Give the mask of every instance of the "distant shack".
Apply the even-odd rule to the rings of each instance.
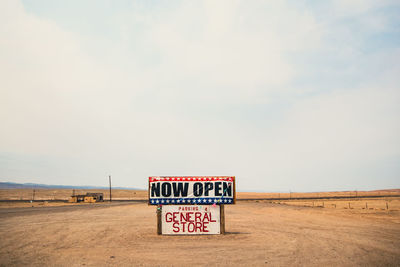
[[[86,195],[77,195],[73,194],[70,198],[68,202],[73,203],[85,202],[86,203],[92,203],[104,201],[103,193],[86,193]]]

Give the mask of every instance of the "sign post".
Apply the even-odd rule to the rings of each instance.
[[[235,176],[158,176],[156,177],[149,177],[149,186],[148,191],[149,201],[148,205],[157,205],[157,234],[170,235],[196,235],[219,234],[225,234],[225,226],[224,205],[235,204],[236,200]]]

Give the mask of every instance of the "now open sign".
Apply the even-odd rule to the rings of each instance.
[[[148,191],[149,197],[149,204],[154,205],[162,205],[201,204],[234,204],[236,199],[235,184],[235,176],[161,176],[156,177],[149,177],[149,187]]]

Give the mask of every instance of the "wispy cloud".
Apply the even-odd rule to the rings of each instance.
[[[119,185],[145,187],[146,175],[203,175],[226,174],[238,176],[239,188],[243,190],[327,190],[356,188],[399,187],[399,120],[399,19],[394,11],[400,8],[394,1],[337,1],[318,3],[303,1],[246,2],[236,1],[171,2],[160,4],[145,2],[118,3],[101,1],[83,6],[80,1],[47,5],[33,2],[2,1],[0,9],[0,120],[2,127],[0,134],[0,175],[1,179],[16,180],[27,177],[39,182],[74,184],[99,184],[103,176],[112,173]]]

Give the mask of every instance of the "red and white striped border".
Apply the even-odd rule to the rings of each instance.
[[[235,178],[231,176],[155,176],[153,177],[149,177],[149,182],[164,181],[184,181],[188,182],[193,181],[228,181],[232,182]]]

